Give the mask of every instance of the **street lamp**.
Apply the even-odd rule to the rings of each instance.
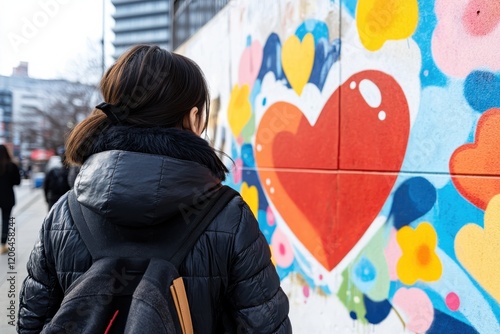
[[[102,59],[101,63],[102,67],[102,75],[104,75],[105,71],[105,19],[106,9],[105,11],[106,4],[106,0],[103,0],[102,3],[102,41],[101,39],[102,47]]]

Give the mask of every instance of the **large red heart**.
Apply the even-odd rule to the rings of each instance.
[[[279,102],[271,105],[263,116],[256,134],[255,155],[262,183],[268,197],[298,239],[327,270],[333,269],[358,241],[376,217],[390,193],[401,166],[406,149],[409,131],[409,115],[408,104],[400,86],[392,77],[382,72],[370,70],[358,73],[349,78],[328,100],[314,126],[310,124],[299,108],[286,102]]]

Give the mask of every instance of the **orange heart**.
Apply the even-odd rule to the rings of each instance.
[[[467,175],[497,176],[500,172],[500,160],[496,158],[496,154],[500,149],[500,138],[498,135],[498,130],[500,126],[500,108],[492,108],[484,113],[481,117],[478,123],[474,143],[460,146],[453,154],[450,159],[450,171],[454,185],[461,194],[476,206],[484,210],[492,197],[500,193],[500,181],[496,178],[474,177],[468,177]]]

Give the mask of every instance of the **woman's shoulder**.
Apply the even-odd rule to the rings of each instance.
[[[75,228],[74,224],[69,207],[68,198],[67,199],[68,193],[66,193],[54,204],[46,216],[43,223],[45,231],[65,231],[74,230]]]
[[[209,228],[222,232],[234,234],[240,234],[242,230],[250,233],[250,237],[253,235],[258,233],[258,224],[249,206],[240,195],[235,195],[216,217]]]

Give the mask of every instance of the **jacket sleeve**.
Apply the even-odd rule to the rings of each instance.
[[[258,224],[247,204],[242,202],[241,217],[235,236],[233,254],[229,277],[229,284],[227,292],[227,299],[237,333],[292,333],[291,324],[288,317],[289,307],[288,299],[280,286],[280,280],[274,266],[271,261],[271,256],[269,246],[265,238],[259,229]]]
[[[44,223],[40,233],[39,239],[32,250],[27,266],[28,275],[24,281],[20,293],[20,303],[17,327],[18,333],[39,333],[45,324],[50,321],[52,317],[58,309],[63,297],[62,291],[59,285],[54,267],[48,259],[46,245],[50,244],[48,243],[49,232],[46,230],[48,217]]]

